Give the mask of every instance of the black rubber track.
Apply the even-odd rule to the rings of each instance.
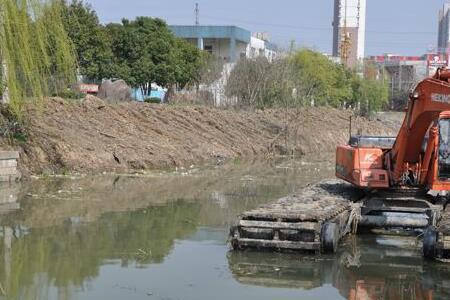
[[[427,228],[424,233],[423,240],[423,255],[426,259],[430,259],[432,260],[436,258],[436,253],[437,235],[437,231],[433,228]]]
[[[322,228],[321,240],[322,248],[322,253],[326,254],[335,253],[337,250],[337,248],[339,240],[339,229],[336,223],[325,223]]]

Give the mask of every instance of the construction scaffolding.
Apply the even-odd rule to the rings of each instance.
[[[364,55],[365,29],[365,22],[366,0],[335,0],[333,28],[333,56],[340,58],[342,63],[348,67],[353,68],[357,66],[359,61],[363,59]]]

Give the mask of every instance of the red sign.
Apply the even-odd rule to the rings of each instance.
[[[82,93],[91,94],[97,94],[99,89],[99,86],[95,84],[85,84],[81,83],[77,85],[78,90]]]
[[[428,64],[429,67],[433,67],[437,68],[440,67],[444,67],[448,66],[448,59],[447,55],[443,54],[427,54],[427,58]]]
[[[371,59],[377,62],[388,62],[407,61],[419,61],[424,60],[424,58],[420,56],[410,56],[392,55],[385,55],[381,56],[372,56]]]
[[[436,72],[438,68],[448,67],[448,55],[444,54],[427,54],[428,74],[430,76],[434,75]]]

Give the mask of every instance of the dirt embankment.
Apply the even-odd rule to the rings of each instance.
[[[241,111],[217,109],[208,107],[192,106],[185,107],[179,106],[154,105],[134,102],[115,104],[110,104],[94,97],[88,97],[81,102],[74,102],[57,99],[48,100],[42,112],[30,110],[26,122],[26,141],[19,146],[21,153],[20,166],[25,175],[46,173],[115,171],[119,172],[135,169],[150,169],[182,166],[214,160],[221,161],[236,157],[281,154],[303,154],[329,152],[334,151],[336,144],[343,143],[348,139],[348,126],[349,112],[326,108],[307,108],[300,110],[289,110],[277,109],[261,111]],[[360,118],[355,120],[353,128],[365,134],[393,135],[396,130],[379,120],[370,121]]]

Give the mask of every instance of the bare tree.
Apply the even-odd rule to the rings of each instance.
[[[234,68],[231,73],[226,86],[226,94],[230,97],[238,97],[238,105],[250,107],[260,107],[265,106],[265,101],[272,101],[268,97],[271,91],[267,91],[270,87],[271,73],[273,71],[272,65],[265,57],[260,57],[254,60],[246,59],[241,59]]]

